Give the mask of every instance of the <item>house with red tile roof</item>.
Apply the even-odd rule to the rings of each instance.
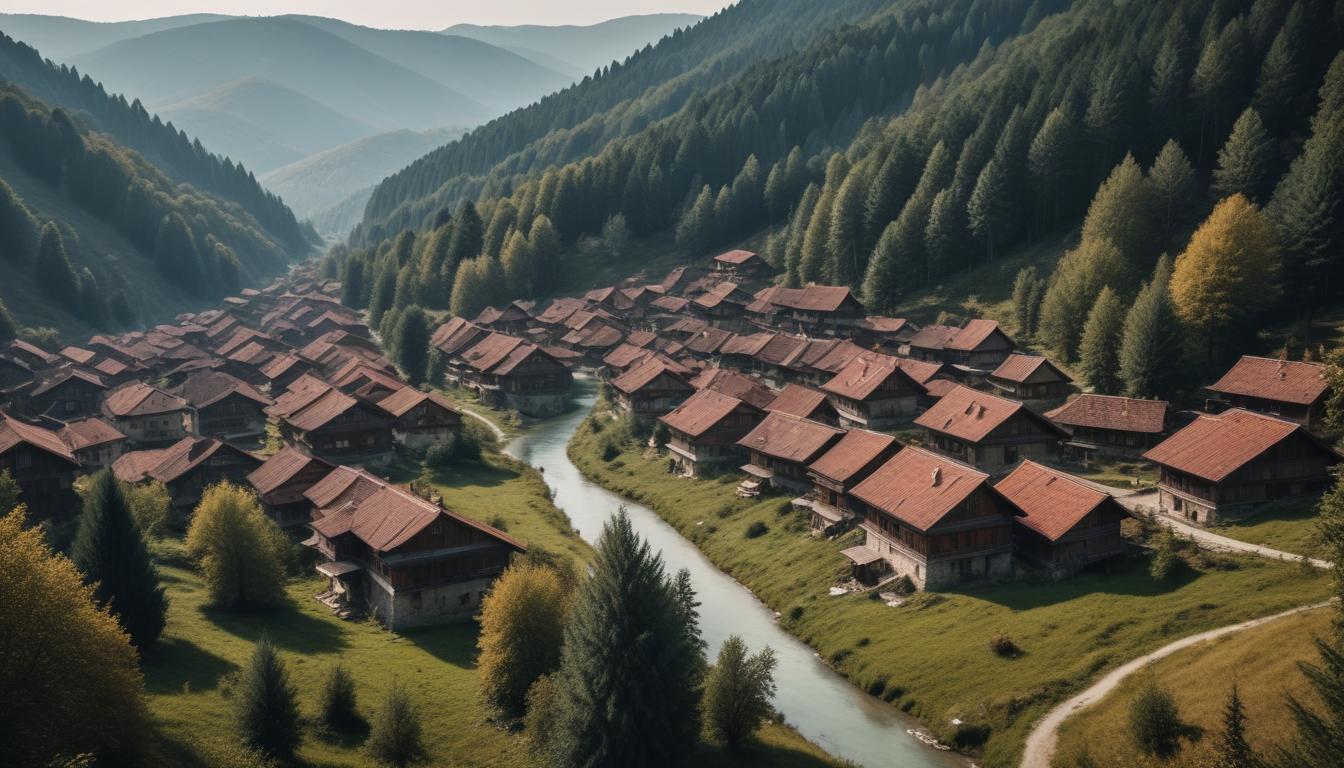
[[[183,398],[156,388],[149,384],[137,381],[126,384],[108,393],[102,404],[102,414],[136,446],[162,445],[178,441],[187,434],[191,425],[191,405]]]
[[[63,522],[73,519],[80,509],[80,502],[73,489],[73,481],[81,466],[74,453],[57,432],[19,419],[0,410],[0,471],[7,470],[20,488],[20,500],[27,506],[30,517],[33,521],[48,520]]]
[[[492,407],[515,410],[528,416],[543,417],[561,412],[568,405],[572,383],[572,373],[556,356],[546,349],[517,337],[494,333],[449,359],[450,380],[454,375],[450,371],[457,370],[458,383],[476,390],[484,403]]]
[[[24,403],[20,410],[26,413],[39,414],[62,420],[100,415],[103,400],[109,389],[108,384],[99,376],[69,363],[58,367],[40,371],[30,387],[22,391]]]
[[[812,530],[828,536],[847,530],[857,516],[850,502],[849,492],[902,448],[901,443],[891,435],[859,429],[851,429],[836,443],[807,467],[807,475],[813,485],[807,495],[794,500],[794,505],[807,510]]]
[[[110,466],[127,448],[128,438],[105,420],[93,417],[66,422],[57,422],[57,433],[70,449],[83,467],[88,470]]]
[[[436,444],[452,444],[461,437],[462,415],[449,401],[436,392],[426,392],[407,386],[378,401],[378,406],[394,417],[392,428],[394,441],[414,451],[423,451]]]
[[[886,355],[864,356],[855,358],[822,386],[839,416],[841,426],[876,429],[887,429],[907,421],[914,416],[926,391],[925,387],[911,377],[898,363],[896,359]]]
[[[692,316],[702,320],[710,326],[738,330],[742,328],[745,308],[752,300],[752,296],[734,282],[721,282],[692,299],[687,309]]]
[[[739,495],[757,495],[763,486],[800,493],[808,492],[811,485],[807,472],[808,465],[838,441],[845,433],[840,429],[780,412],[770,412],[760,424],[738,441],[738,445],[748,450],[749,462],[740,468],[749,476],[739,487]]]
[[[917,418],[915,424],[925,429],[928,443],[938,451],[985,471],[995,473],[1012,467],[1023,459],[1050,460],[1059,455],[1059,441],[1068,437],[1067,432],[1019,402],[958,385]]]
[[[1126,551],[1126,544],[1121,534],[1121,523],[1129,515],[1111,494],[1091,483],[1087,483],[1064,472],[1025,460],[1015,470],[995,484],[995,490],[1021,511],[1022,515],[1014,518],[1017,557],[1056,579],[1071,575],[1081,569],[1121,555]]]
[[[1318,426],[1324,414],[1324,403],[1329,393],[1325,366],[1317,363],[1283,360],[1249,356],[1243,356],[1231,369],[1207,389],[1226,404],[1295,422],[1311,428]]]
[[[779,288],[766,299],[774,307],[773,318],[787,328],[808,334],[826,336],[851,335],[856,324],[866,315],[866,310],[847,286],[811,285],[801,288]]]
[[[638,422],[649,423],[673,410],[694,393],[696,389],[690,384],[691,372],[687,367],[655,355],[635,365],[611,381],[611,391],[615,405],[633,416]]]
[[[1144,458],[1160,466],[1159,509],[1194,523],[1213,524],[1253,514],[1265,502],[1320,494],[1331,482],[1331,468],[1340,461],[1337,453],[1300,424],[1242,409],[1232,409],[1216,415],[1203,415],[1144,454]]]
[[[875,348],[895,354],[915,333],[919,329],[904,318],[896,318],[881,316],[864,316],[855,321],[851,337],[864,348]]]
[[[121,480],[131,483],[154,481],[162,483],[167,487],[171,496],[171,505],[181,523],[199,502],[204,490],[210,486],[222,482],[243,485],[249,473],[262,465],[262,459],[234,445],[212,437],[187,436],[166,448],[136,450],[122,455],[112,465],[112,471]]]
[[[1003,363],[1017,345],[1005,334],[996,321],[984,319],[971,319],[962,327],[939,325],[926,326],[916,333],[907,344],[909,355],[922,360],[939,361],[983,371],[990,371]]]
[[[274,402],[250,385],[226,373],[206,370],[189,375],[175,391],[193,407],[190,430],[195,433],[229,439],[256,437],[264,434],[267,419],[265,409]]]
[[[770,276],[774,271],[766,261],[756,253],[748,250],[737,249],[720,254],[713,258],[715,274],[730,279],[739,279],[743,280],[762,279]]]
[[[671,459],[682,474],[691,477],[702,477],[715,474],[727,467],[734,465],[747,454],[737,443],[764,418],[761,410],[741,400],[710,389],[703,389],[696,392],[678,407],[658,420],[669,429],[669,439],[665,445]]]
[[[971,581],[1009,577],[1013,570],[1013,519],[1022,513],[993,488],[986,473],[931,451],[907,445],[849,492],[854,509],[861,514],[865,542],[841,553],[850,561],[853,573],[861,582],[870,583],[889,573],[907,576],[918,589],[941,590]]]
[[[788,384],[778,392],[766,407],[766,411],[777,411],[833,426],[839,426],[839,415],[825,393],[799,384]]]
[[[1052,410],[1045,412],[1044,416],[1070,434],[1063,446],[1064,452],[1068,457],[1085,460],[1097,456],[1138,457],[1159,442],[1166,429],[1168,406],[1166,401],[1140,399],[1085,393]]]
[[[986,382],[1008,397],[1023,401],[1037,401],[1056,400],[1067,396],[1072,379],[1048,359],[1042,356],[1015,353],[1010,355],[988,375]]]
[[[524,543],[493,527],[443,507],[364,471],[342,467],[308,489],[307,495],[314,508],[309,526],[314,534],[305,542],[323,558],[315,569],[328,580],[328,590],[317,597],[340,614],[364,613],[394,630],[469,619],[479,611],[482,600],[515,553],[526,553]]]
[[[334,470],[333,465],[321,459],[307,454],[293,446],[285,446],[246,476],[247,481],[257,493],[263,508],[282,528],[292,528],[306,524],[310,519],[311,505],[304,493]]]
[[[754,377],[729,369],[710,366],[703,369],[692,378],[690,382],[695,389],[711,389],[739,399],[760,410],[767,410],[768,406],[776,399],[776,394]]]
[[[302,446],[306,451],[335,463],[345,460],[380,461],[387,458],[393,446],[392,428],[394,417],[378,405],[361,397],[348,395],[323,381],[310,377],[302,377],[268,409],[266,413],[278,421],[282,437],[289,443]]]

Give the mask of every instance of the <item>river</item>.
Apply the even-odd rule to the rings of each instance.
[[[966,758],[925,746],[906,731],[918,724],[892,706],[866,694],[821,662],[811,648],[777,626],[773,613],[748,590],[715,567],[697,548],[648,508],[626,500],[588,481],[566,455],[566,445],[596,400],[592,380],[577,379],[579,409],[534,426],[507,445],[507,453],[524,462],[542,469],[546,482],[555,492],[555,503],[566,512],[579,533],[591,543],[600,534],[603,522],[623,503],[635,528],[663,557],[669,572],[689,568],[699,600],[701,625],[712,661],[728,634],[740,635],[753,652],[769,644],[778,657],[776,707],[799,732],[831,753],[869,768],[948,768],[970,764]]]

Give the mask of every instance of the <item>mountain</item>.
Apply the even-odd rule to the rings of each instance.
[[[302,94],[263,78],[248,76],[225,84],[205,93],[158,108],[158,116],[202,140],[207,146],[244,162],[259,173],[297,161],[314,153],[355,140],[375,132],[371,126],[346,116]]]
[[[518,53],[551,68],[558,68],[580,78],[613,61],[622,61],[637,50],[654,43],[679,28],[689,28],[704,18],[695,14],[662,13],[620,17],[592,25],[582,26],[567,25],[555,26],[528,25],[508,26],[487,26],[468,24],[458,24],[443,30],[444,34],[472,38]]]
[[[400,66],[424,76],[489,107],[493,114],[499,114],[530,103],[547,94],[569,85],[573,80],[572,75],[556,71],[510,51],[468,37],[444,35],[426,31],[377,29],[360,26],[329,18],[309,16],[288,17],[335,35]]]
[[[334,208],[353,213],[353,217],[338,218],[338,212],[334,211],[313,222],[322,234],[342,236],[356,224],[373,185],[428,151],[462,135],[465,129],[441,129],[422,132],[404,130],[382,133],[328,149],[262,175],[259,180],[269,189],[285,198],[300,216],[310,218]],[[352,189],[359,199],[357,204],[348,202]]]
[[[294,18],[239,18],[175,28],[125,40],[70,59],[81,70],[94,73],[105,86],[139,96],[147,104],[161,106],[202,93],[247,76],[262,78],[316,100],[336,111],[383,130],[432,128],[446,125],[476,123],[492,113],[492,109],[424,75],[405,68],[329,32]]]
[[[21,40],[42,51],[44,55],[58,62],[65,61],[72,56],[92,51],[117,42],[164,30],[229,18],[223,15],[202,13],[143,20],[115,22],[96,22],[66,17],[30,14],[0,14],[0,31],[16,39]]]

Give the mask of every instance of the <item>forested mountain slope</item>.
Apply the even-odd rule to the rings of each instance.
[[[443,30],[444,34],[474,38],[518,53],[578,77],[616,61],[622,61],[636,50],[678,29],[692,26],[704,17],[681,13],[656,13],[621,17],[589,25],[536,25],[490,26],[471,24],[458,24]]]
[[[47,56],[59,63],[71,56],[92,51],[116,42],[167,29],[223,19],[228,17],[218,14],[200,13],[152,19],[115,22],[96,22],[67,17],[33,14],[0,14],[0,30],[42,51]]]
[[[402,229],[424,227],[438,210],[478,196],[484,187],[491,196],[516,174],[531,174],[599,151],[611,140],[636,133],[683,108],[692,97],[736,76],[753,63],[787,54],[840,25],[866,18],[889,5],[881,0],[838,0],[821,4],[804,0],[743,0],[688,29],[677,33],[611,67],[537,103],[494,120],[395,174],[375,190],[355,242],[372,242]]]
[[[134,150],[176,180],[186,182],[205,192],[236,202],[294,257],[305,255],[311,246],[307,235],[283,200],[263,188],[246,168],[203,147],[200,142],[149,114],[138,100],[129,102],[124,96],[110,94],[89,77],[67,67],[52,65],[31,47],[0,33],[0,79],[22,87],[29,94],[75,115],[94,129],[107,134],[120,144]]]

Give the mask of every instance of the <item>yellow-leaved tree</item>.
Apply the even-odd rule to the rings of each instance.
[[[249,604],[274,604],[284,600],[284,560],[288,542],[281,530],[262,510],[255,495],[242,487],[224,482],[207,488],[193,515],[186,541],[188,551],[197,561],[215,604],[224,607],[236,607]]]
[[[527,562],[519,562],[510,567],[495,583],[481,606],[478,671],[482,696],[490,707],[506,717],[517,717],[523,715],[528,689],[542,676],[552,673],[559,665],[564,629],[573,590],[572,579],[563,577],[553,568]]]
[[[48,765],[71,762],[83,755],[126,764],[138,764],[136,749],[144,740],[148,717],[137,655],[116,619],[96,605],[92,591],[70,560],[51,551],[38,527],[24,529],[25,513],[21,506],[0,518],[0,693],[0,762],[9,765]]]
[[[1265,214],[1242,194],[1236,194],[1219,202],[1192,236],[1189,245],[1176,261],[1171,283],[1171,295],[1176,310],[1205,348],[1211,361],[1215,358],[1224,344],[1279,297],[1280,258],[1273,225]]]

